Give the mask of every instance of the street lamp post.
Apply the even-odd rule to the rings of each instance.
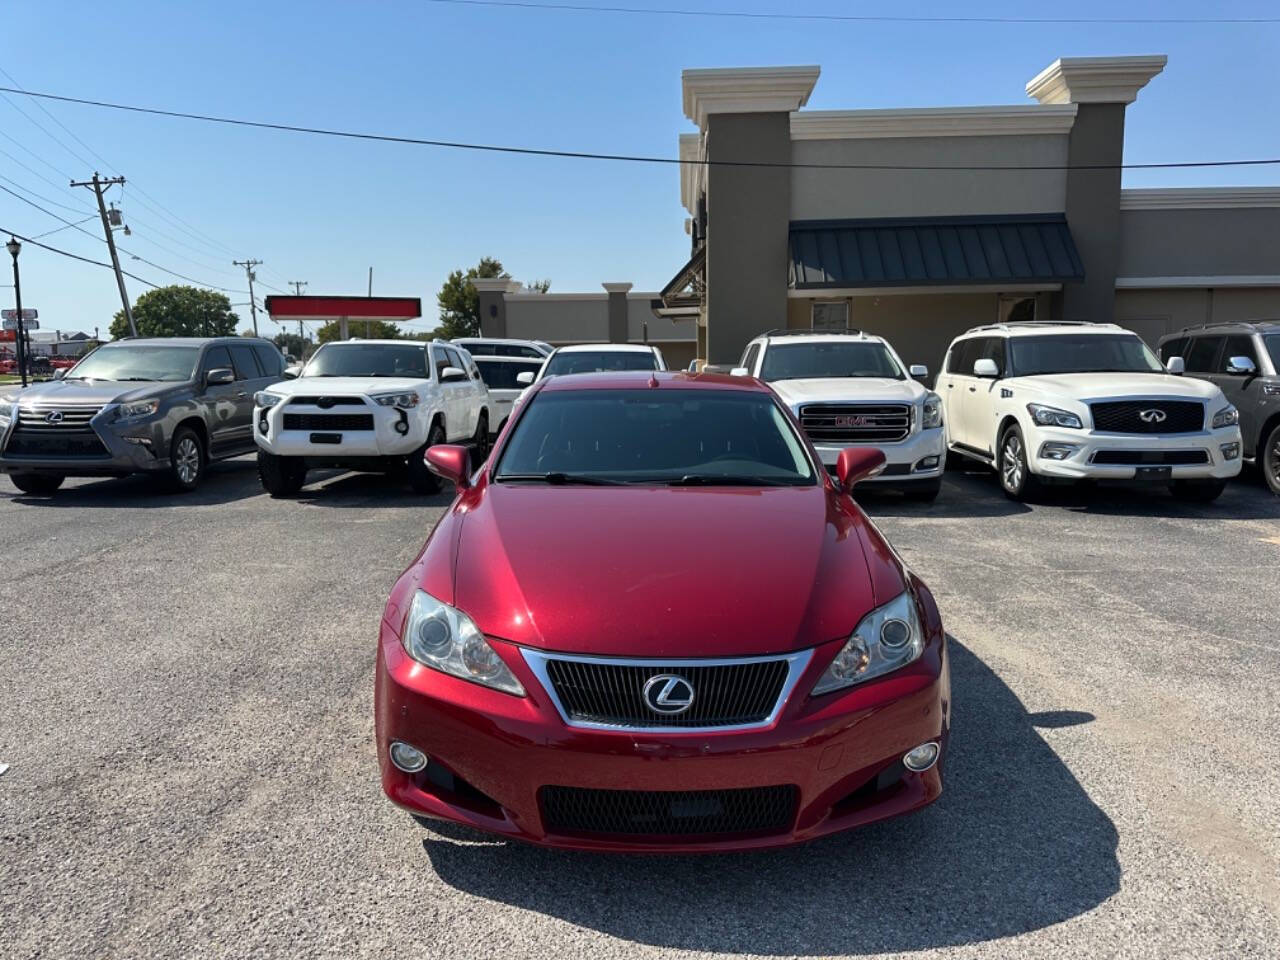
[[[28,385],[24,326],[22,312],[18,257],[21,250],[21,244],[16,238],[12,236],[5,246],[12,258],[16,307],[15,335],[16,353],[23,388]]]

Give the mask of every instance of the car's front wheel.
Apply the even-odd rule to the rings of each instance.
[[[11,482],[22,492],[35,495],[49,495],[55,492],[65,480],[65,476],[53,474],[16,473],[10,475]]]
[[[437,422],[432,426],[425,444],[409,456],[407,465],[409,485],[414,492],[420,494],[437,494],[441,488],[441,479],[429,469],[425,461],[425,453],[431,446],[446,443],[446,435],[441,425]]]
[[[1016,424],[1010,426],[1002,436],[999,448],[1000,452],[997,466],[1003,491],[1011,498],[1020,501],[1025,500],[1033,494],[1036,487],[1036,481],[1028,466],[1024,437]]]
[[[257,455],[258,473],[262,487],[272,498],[291,496],[297,494],[305,483],[307,469],[304,459],[299,457],[283,457],[259,450]]]
[[[203,477],[206,461],[203,445],[198,434],[191,427],[181,427],[175,433],[171,442],[169,476],[170,486],[178,492],[187,492],[195,489]]]
[[[1262,467],[1263,475],[1266,482],[1273,494],[1280,495],[1280,423],[1277,423],[1269,432],[1260,449],[1258,460]]]
[[[1188,502],[1207,503],[1215,501],[1225,490],[1226,482],[1221,480],[1186,480],[1184,481],[1174,481],[1170,486],[1170,491],[1175,498]]]
[[[479,416],[477,428],[472,441],[473,465],[477,466],[485,461],[488,455],[490,447],[488,414],[483,412]]]

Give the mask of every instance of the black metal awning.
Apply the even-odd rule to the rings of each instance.
[[[704,243],[696,249],[688,262],[682,267],[662,290],[660,296],[665,301],[685,299],[701,291],[706,258],[706,247]]]
[[[1057,214],[1031,215],[808,221],[790,223],[790,288],[799,290],[870,287],[1059,283],[1084,279],[1084,269],[1064,215]]]

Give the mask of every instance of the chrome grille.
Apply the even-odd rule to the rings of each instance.
[[[901,441],[909,434],[911,422],[911,406],[903,404],[836,404],[816,403],[800,406],[799,419],[803,430],[814,443],[880,443]]]
[[[42,406],[20,407],[18,413],[18,428],[25,432],[36,433],[54,433],[62,435],[68,432],[83,432],[92,433],[92,429],[89,425],[91,419],[101,411],[102,405],[92,406]]]
[[[553,698],[562,717],[569,726],[627,730],[667,729],[672,730],[724,730],[766,726],[776,718],[812,654],[808,651],[782,656],[707,660],[647,660],[546,654],[524,649],[525,658]],[[657,712],[646,703],[644,688],[652,678],[670,674],[686,680],[693,691],[693,702],[684,712],[674,714]]]
[[[102,405],[85,406],[19,406],[17,420],[5,446],[5,453],[11,456],[50,457],[106,458],[111,455],[89,421],[103,409]]]

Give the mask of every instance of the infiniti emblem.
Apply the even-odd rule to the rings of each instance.
[[[1164,422],[1166,419],[1166,414],[1163,410],[1157,409],[1147,409],[1139,412],[1138,416],[1143,422],[1151,424]]]
[[[52,424],[62,422],[64,416],[62,412],[57,410],[54,410],[45,415],[45,421]]]
[[[659,674],[650,678],[643,687],[643,698],[647,707],[655,713],[665,715],[681,714],[690,708],[694,700],[694,691],[690,682],[681,676],[672,674]]]

